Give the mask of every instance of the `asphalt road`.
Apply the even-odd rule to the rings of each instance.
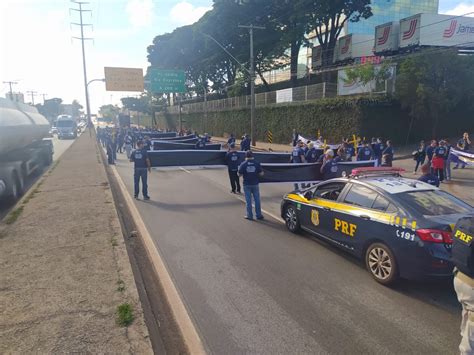
[[[244,206],[241,197],[230,194],[226,171],[221,169],[187,170],[153,170],[149,178],[151,202],[135,201],[136,205],[161,254],[209,351],[216,354],[251,353],[429,353],[456,354],[459,341],[460,309],[450,281],[430,283],[402,281],[394,290],[377,284],[366,271],[361,262],[317,239],[307,235],[297,236],[289,233],[278,216],[281,196],[292,188],[291,184],[261,185],[262,205],[266,212],[266,220],[262,222],[250,222],[244,219]],[[117,168],[131,194],[133,189],[132,166],[119,155]]]
[[[58,160],[63,153],[70,147],[74,140],[59,140],[55,135],[53,139],[54,152],[53,159],[54,161]],[[7,203],[4,201],[0,201],[0,220],[7,215],[10,210],[15,204]],[[28,191],[31,187],[37,180],[40,175],[28,179],[26,182],[26,186],[25,191]]]

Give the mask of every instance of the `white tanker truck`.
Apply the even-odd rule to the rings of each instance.
[[[52,161],[53,151],[52,139],[48,138],[50,125],[46,118],[39,113],[35,107],[0,98],[0,200],[17,200],[24,192],[26,182],[28,178],[36,173],[40,173],[44,167],[50,165]]]

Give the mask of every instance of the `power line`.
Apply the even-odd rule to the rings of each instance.
[[[78,39],[81,41],[82,53],[83,66],[84,86],[85,90],[86,108],[89,128],[91,124],[91,114],[89,96],[88,88],[87,71],[85,49],[85,41],[92,40],[92,38],[88,38],[84,37],[84,27],[91,26],[93,24],[87,24],[83,22],[83,13],[87,12],[91,13],[92,11],[88,9],[83,9],[83,5],[88,5],[90,2],[84,2],[72,0],[71,1],[73,4],[78,5],[79,8],[70,8],[70,11],[75,11],[79,13],[79,17],[80,21],[79,23],[70,23],[80,27],[80,37],[73,37],[74,39]]]
[[[37,91],[29,90],[31,91],[26,91],[26,93],[31,95],[31,102],[33,106],[35,105],[34,100],[34,98],[37,93]]]
[[[19,83],[16,81],[3,81],[4,84],[9,84],[9,87],[10,99],[13,100],[13,92],[12,88],[14,84],[15,85]]]

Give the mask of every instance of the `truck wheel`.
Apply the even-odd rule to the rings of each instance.
[[[16,173],[14,173],[11,180],[12,182],[11,191],[8,197],[7,198],[9,201],[14,202],[18,200],[22,195],[23,189],[20,181]]]
[[[398,278],[398,268],[397,263],[395,257],[392,252],[385,244],[381,243],[374,243],[368,247],[365,258],[366,266],[368,270],[376,281],[384,285],[389,285],[394,283]]]

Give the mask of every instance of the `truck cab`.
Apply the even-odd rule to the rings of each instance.
[[[72,116],[68,115],[59,115],[56,122],[57,131],[58,139],[73,139],[77,138],[77,125],[76,121]]]

